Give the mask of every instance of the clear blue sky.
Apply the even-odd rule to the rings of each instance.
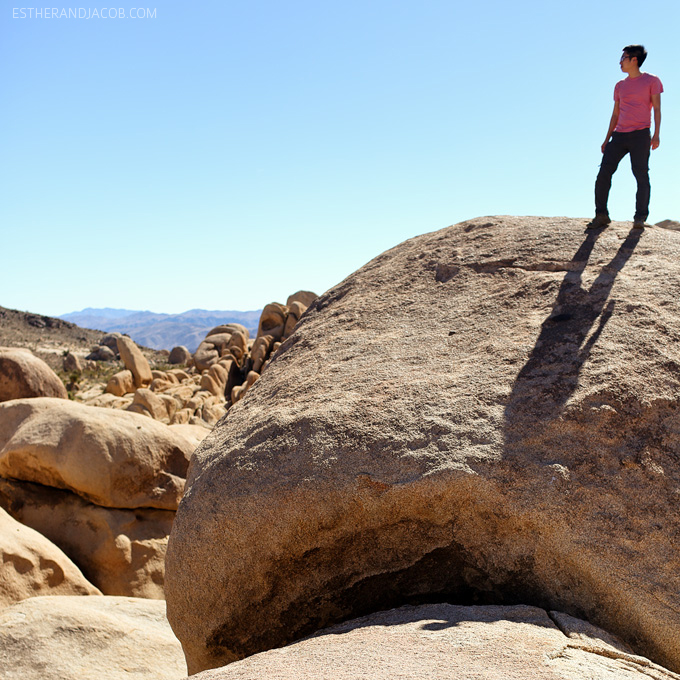
[[[258,0],[191,3],[159,0],[152,18],[53,18],[51,7],[39,18],[20,18],[21,2],[3,3],[0,21],[0,174],[0,221],[2,253],[0,305],[54,315],[92,306],[180,312],[190,308],[252,310],[304,288],[321,293],[381,252],[410,237],[472,217],[497,214],[592,217],[593,185],[611,112],[621,47],[643,42],[650,54],[643,68],[663,80],[661,147],[653,153],[651,222],[680,218],[678,199],[680,133],[677,32],[680,21],[679,0],[595,2],[391,0]],[[609,208],[614,219],[632,220],[635,186],[626,159],[615,177]],[[132,3],[116,2],[128,16]],[[81,3],[89,14],[103,7]]]

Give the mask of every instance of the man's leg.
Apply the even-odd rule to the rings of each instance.
[[[651,139],[649,129],[631,132],[630,157],[632,170],[637,182],[636,207],[634,221],[644,222],[648,218],[650,195],[650,185],[648,168],[650,152],[650,143]]]
[[[614,133],[611,139],[605,148],[595,186],[595,208],[596,216],[601,215],[608,216],[608,210],[607,206],[612,177],[620,162],[627,152],[627,149],[622,138],[622,133]]]

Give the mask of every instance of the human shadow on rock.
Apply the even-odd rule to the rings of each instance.
[[[563,414],[566,402],[578,387],[581,371],[593,348],[614,311],[615,301],[608,298],[618,275],[632,255],[640,239],[642,231],[631,229],[612,260],[604,266],[588,290],[583,287],[583,274],[601,231],[590,231],[570,262],[551,312],[542,324],[541,331],[526,363],[517,376],[505,409],[505,438],[506,456],[511,456],[526,437],[535,437],[538,433]]]

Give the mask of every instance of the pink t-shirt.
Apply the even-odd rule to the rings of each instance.
[[[652,105],[651,96],[663,92],[663,87],[659,78],[649,73],[642,73],[638,78],[627,78],[618,82],[615,87],[614,100],[619,102],[619,116],[615,132],[628,132],[651,127],[651,111]]]

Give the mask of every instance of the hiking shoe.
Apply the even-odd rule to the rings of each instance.
[[[640,220],[636,219],[633,223],[633,228],[636,229],[644,229],[646,225],[644,220]]]
[[[592,221],[587,225],[587,228],[592,229],[596,229],[606,227],[611,221],[607,214],[596,214]]]

